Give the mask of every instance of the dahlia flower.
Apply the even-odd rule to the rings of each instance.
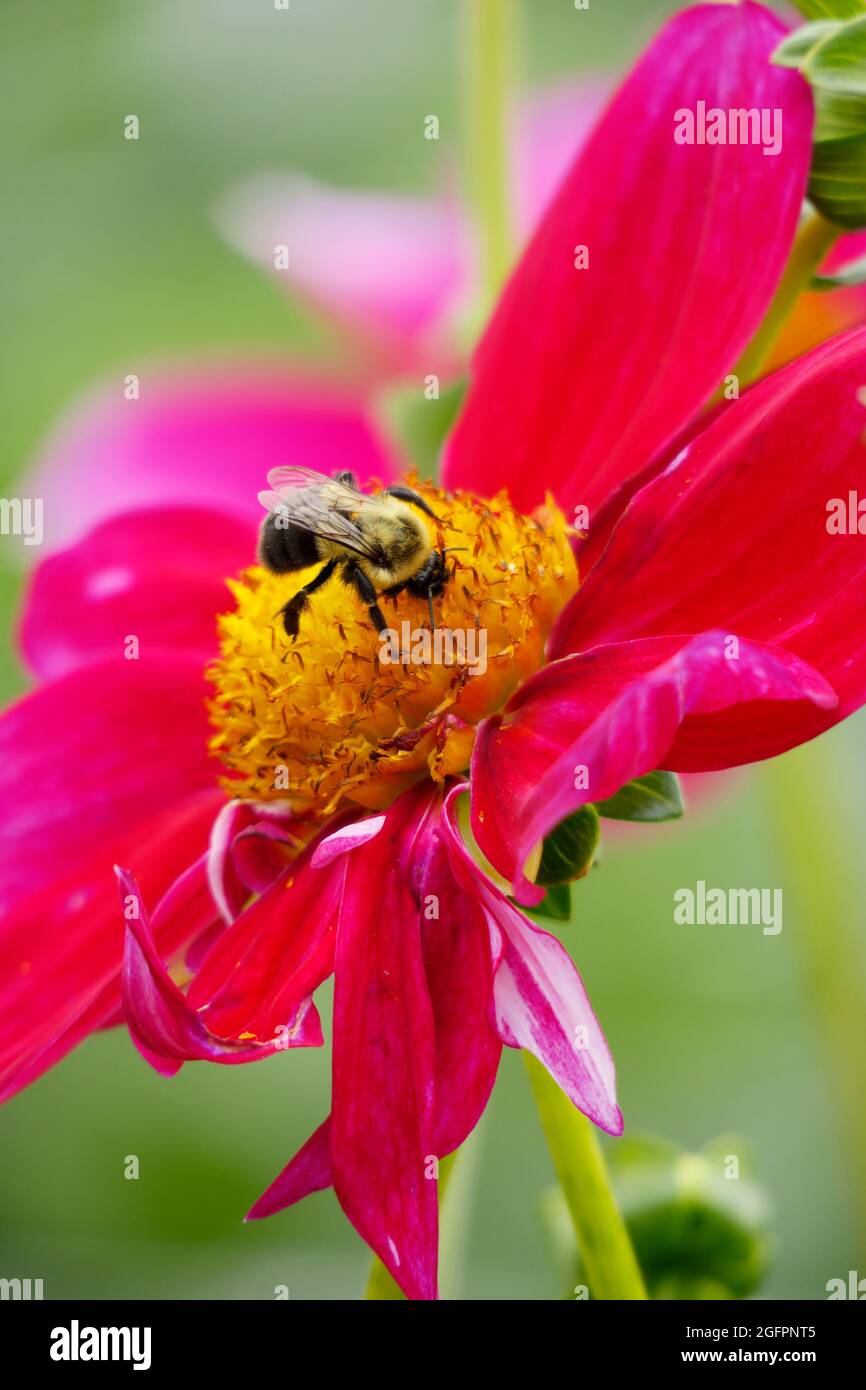
[[[644,54],[591,133],[510,279],[475,355],[466,404],[445,449],[441,483],[411,479],[436,516],[452,573],[435,609],[442,628],[486,633],[487,667],[381,662],[379,640],[358,600],[334,583],[313,594],[296,641],[284,634],[278,611],[313,572],[275,576],[256,562],[257,493],[268,471],[292,460],[327,472],[348,467],[372,490],[397,480],[398,460],[350,397],[291,391],[280,381],[199,380],[188,396],[178,384],[157,424],[129,425],[132,402],[75,427],[67,456],[70,510],[83,477],[141,500],[137,460],[157,485],[149,506],[120,510],[37,567],[26,599],[21,648],[39,684],[0,720],[4,909],[0,1077],[5,1097],[32,1081],[92,1031],[124,1020],[141,1054],[164,1075],[195,1059],[236,1064],[323,1042],[314,992],[335,975],[331,1112],[250,1211],[264,1217],[331,1183],[348,1218],[411,1299],[437,1296],[437,1162],[465,1140],[488,1101],[503,1044],[533,1053],[579,1110],[612,1135],[622,1131],[612,1058],[577,971],[561,942],[524,914],[544,897],[535,877],[541,843],[568,815],[654,769],[709,771],[769,757],[820,733],[863,703],[866,539],[827,528],[828,504],[862,482],[866,329],[829,340],[722,405],[703,409],[763,321],[795,239],[810,159],[812,98],[800,76],[768,62],[784,30],[764,8],[747,4],[697,6],[673,18]],[[778,107],[784,115],[784,146],[771,160],[757,146],[676,145],[671,113],[701,101],[725,108]],[[426,605],[406,592],[382,602],[393,627],[424,623]],[[193,506],[171,450],[180,438],[201,499]],[[112,481],[117,427],[125,435],[124,467]]]

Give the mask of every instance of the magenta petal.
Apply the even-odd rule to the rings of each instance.
[[[385,824],[385,816],[374,816],[345,825],[320,840],[310,862],[314,868],[323,868],[342,855],[362,846],[378,834]]]
[[[263,892],[286,867],[288,854],[268,853],[271,848],[284,847],[287,851],[294,843],[290,832],[291,814],[278,803],[262,805],[233,799],[225,805],[214,822],[207,861],[207,872],[211,893],[225,923],[234,921],[252,891]]]
[[[202,664],[217,654],[216,614],[232,606],[226,581],[255,560],[256,530],[251,522],[203,507],[193,508],[160,508],[120,514],[96,527],[82,541],[45,559],[35,571],[26,600],[21,632],[21,648],[32,671],[44,679],[56,678],[92,660],[122,656],[130,635],[136,639],[143,659],[164,648],[177,649],[189,655],[198,653]]]
[[[122,380],[90,394],[60,426],[27,482],[28,493],[45,499],[45,541],[52,549],[81,535],[88,528],[112,514],[156,504],[184,504],[229,509],[257,525],[262,515],[255,497],[267,470],[291,458],[310,461],[324,474],[349,466],[363,480],[392,478],[396,472],[395,458],[381,441],[365,401],[353,392],[278,367],[216,364],[180,368],[176,374],[142,372],[139,400],[124,400]]]
[[[615,1069],[608,1045],[593,1011],[580,976],[561,943],[553,936],[528,922],[507,900],[489,891],[495,920],[502,930],[503,954],[495,979],[494,1008],[497,1027],[504,1042],[528,1050],[538,1058],[577,1107],[602,1129],[616,1136],[623,1132],[623,1119],[616,1101]]]
[[[251,814],[245,802],[233,799],[223,807],[216,818],[212,829],[207,860],[207,871],[211,895],[224,922],[229,924],[235,920],[243,905],[247,893],[236,872],[231,852],[234,841],[239,832],[251,823]]]
[[[610,1051],[578,973],[563,946],[553,936],[530,923],[479,870],[468,854],[456,822],[456,800],[464,788],[456,788],[449,796],[444,819],[451,862],[465,892],[482,906],[488,922],[495,962],[492,1014],[500,1037],[508,1046],[525,1048],[540,1060],[574,1104],[598,1126],[616,1136],[623,1131],[622,1117],[616,1101],[615,1070]]]
[[[293,1205],[312,1193],[330,1187],[332,1180],[330,1154],[330,1118],[327,1118],[317,1129],[256,1202],[247,1214],[246,1220],[261,1219]]]
[[[641,470],[710,395],[754,332],[774,292],[795,233],[810,160],[812,98],[800,75],[771,65],[769,59],[785,30],[768,11],[748,0],[742,4],[699,4],[672,18],[639,62],[584,147],[502,296],[474,360],[471,391],[447,451],[445,483],[491,495],[506,485],[515,505],[528,512],[551,487],[562,505],[595,507],[628,476]],[[780,153],[766,157],[759,144],[716,145],[675,143],[675,111],[696,108],[699,100],[709,107],[781,110],[784,136]],[[574,268],[577,247],[588,248],[588,269]]]
[[[436,1152],[441,1156],[456,1150],[474,1128],[486,1106],[495,1081],[501,1052],[501,1042],[488,1023],[493,986],[493,962],[487,918],[477,893],[465,891],[451,864],[448,846],[438,835],[430,846],[418,883],[422,907],[422,944],[424,967],[433,1008],[435,1035],[434,1127]]]
[[[323,1042],[318,1016],[310,1000],[303,1003],[282,1032],[268,1038],[229,1037],[217,1036],[206,1027],[199,1012],[192,1007],[167,970],[155,945],[146,909],[136,881],[120,867],[117,871],[126,926],[123,980],[123,999],[125,1016],[133,1039],[149,1059],[174,1061],[201,1060],[228,1063],[253,1061],[294,1046],[317,1046]]]
[[[68,873],[70,865],[87,862],[100,847],[111,865],[115,845],[155,813],[189,795],[215,786],[215,768],[208,754],[209,727],[205,705],[206,691],[200,658],[152,653],[140,660],[125,660],[121,650],[115,657],[74,672],[27,695],[0,716],[0,802],[4,807],[0,831],[0,877],[4,905]]]
[[[311,845],[218,937],[199,965],[188,992],[188,1002],[205,1019],[212,1032],[235,1037],[244,1032],[266,1039],[285,1029],[332,970],[343,868],[341,864],[319,872],[310,868]]]
[[[153,921],[160,949],[173,958],[183,951],[214,910],[201,895],[201,880],[196,878],[212,821],[223,799],[215,789],[160,808],[149,820],[139,821],[122,837],[97,834],[88,853],[83,850],[71,860],[76,866],[61,878],[59,869],[36,880],[45,884],[17,902],[4,914],[0,943],[0,1097],[7,1099],[59,1060],[93,1030],[117,1022],[124,932],[117,905],[117,887],[111,867],[112,854],[132,862],[148,896],[161,903]]]
[[[386,825],[363,847],[343,858],[345,877],[335,968],[331,1150],[334,1186],[343,1209],[359,1233],[381,1259],[409,1299],[434,1299],[437,1295],[437,1156],[433,1145],[434,1019],[421,954],[419,908],[406,872],[412,846],[430,813],[431,794],[426,787],[400,796],[386,814]]]
[[[718,629],[787,648],[823,674],[840,697],[837,707],[800,711],[794,728],[784,723],[758,756],[767,756],[814,735],[861,705],[866,697],[866,649],[858,637],[866,627],[866,518],[858,517],[855,506],[864,493],[864,408],[861,391],[866,377],[866,330],[858,329],[830,341],[756,385],[695,438],[667,470],[636,494],[615,528],[606,549],[560,621],[550,645],[554,656],[635,638]]]
[[[281,827],[277,818],[257,819],[237,834],[232,846],[232,860],[236,877],[247,893],[261,894],[270,886],[284,869],[292,851],[298,847],[297,843],[288,828]]]
[[[739,726],[732,762],[754,760],[775,737],[789,701],[797,713],[832,710],[838,697],[822,676],[788,651],[744,640],[719,631],[696,636],[648,639],[597,649],[553,663],[527,682],[501,716],[486,720],[479,730],[472,761],[472,825],[479,844],[494,867],[512,880],[518,901],[537,902],[539,889],[522,874],[527,858],[543,836],[580,805],[609,798],[628,781],[659,767],[676,768],[679,764],[673,751],[694,720],[700,729],[705,747],[712,743],[715,724],[720,724],[719,748],[727,747],[727,716],[732,706],[742,706],[747,716]]]

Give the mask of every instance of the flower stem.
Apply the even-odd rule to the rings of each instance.
[[[515,0],[464,0],[464,72],[466,103],[465,183],[469,205],[474,209],[479,242],[485,313],[492,305],[508,271],[512,252],[511,217],[508,176],[508,92],[514,48]]]
[[[571,1214],[592,1297],[598,1300],[646,1300],[647,1294],[626,1226],[617,1206],[602,1152],[592,1125],[561,1090],[542,1065],[529,1052],[524,1054],[533,1092],[554,1166]]]
[[[836,240],[841,234],[841,229],[828,221],[819,212],[813,212],[800,224],[789,258],[773,299],[763,321],[734,368],[734,373],[739,379],[741,386],[746,386],[756,379],[762,368],[798,298]]]

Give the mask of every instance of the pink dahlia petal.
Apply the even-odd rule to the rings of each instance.
[[[552,935],[532,925],[476,867],[464,846],[456,820],[456,799],[464,790],[458,787],[449,797],[446,812],[449,854],[465,891],[481,905],[486,916],[496,959],[492,1012],[500,1038],[508,1046],[525,1048],[538,1058],[577,1107],[605,1131],[618,1135],[623,1131],[622,1117],[616,1101],[615,1069],[606,1040],[590,1004],[580,977],[563,946]]]
[[[0,876],[4,906],[68,874],[70,865],[88,862],[98,848],[110,864],[118,845],[148,818],[194,792],[214,787],[214,767],[207,750],[209,731],[200,658],[153,653],[140,660],[125,660],[121,650],[113,657],[68,675],[24,697],[0,716],[0,801],[5,809],[0,827]]]
[[[253,179],[234,191],[218,211],[219,222],[231,243],[279,277],[286,289],[302,296],[351,327],[377,340],[398,357],[412,357],[422,339],[440,328],[470,278],[468,240],[458,207],[448,200],[339,189],[296,174],[270,174]],[[289,268],[275,270],[275,252],[281,246],[288,248]]]
[[[283,1035],[333,968],[342,870],[341,864],[321,873],[310,868],[310,851],[305,851],[221,934],[198,967],[187,996],[189,1004],[215,1034],[236,1037],[245,1032],[261,1040]]]
[[[232,856],[232,846],[239,832],[251,824],[251,814],[245,802],[233,800],[225,804],[216,818],[212,828],[207,859],[207,871],[210,893],[224,922],[230,925],[239,914],[248,895],[236,871]]]
[[[379,833],[387,820],[384,815],[369,817],[340,827],[320,841],[312,857],[313,868],[322,868],[341,856],[365,844]]]
[[[474,360],[471,391],[447,451],[445,483],[491,494],[506,485],[516,506],[529,511],[551,486],[561,504],[595,506],[624,479],[642,469],[708,397],[754,332],[773,294],[794,236],[810,159],[812,99],[799,74],[773,67],[768,59],[785,30],[769,12],[748,0],[743,5],[698,5],[672,18],[635,68],[589,139],[504,292]],[[781,110],[784,136],[778,154],[766,156],[760,144],[678,144],[674,138],[676,112],[697,110],[698,101],[708,108]]]
[[[422,909],[422,949],[425,973],[433,1008],[435,1035],[434,1129],[436,1153],[441,1156],[456,1150],[474,1128],[486,1106],[495,1081],[502,1045],[488,1023],[493,986],[494,965],[486,916],[478,895],[464,890],[451,865],[448,847],[437,835],[418,880]]]
[[[788,649],[821,672],[840,696],[837,707],[813,710],[798,736],[809,737],[858,707],[866,697],[866,647],[851,638],[866,629],[866,518],[857,511],[866,490],[866,458],[862,440],[866,419],[861,389],[866,378],[866,330],[860,328],[824,344],[754,387],[693,441],[672,465],[633,498],[602,556],[562,618],[552,642],[553,655],[636,638],[717,628]],[[783,751],[791,731],[780,728],[780,739],[764,753]]]
[[[119,986],[116,981],[93,998],[91,1003],[66,1027],[59,1029],[55,1034],[42,1037],[36,1044],[30,1043],[24,1051],[0,1064],[0,1102],[4,1102],[35,1081],[65,1057],[92,1033],[117,1025],[121,1020],[118,1004]]]
[[[525,1048],[538,1058],[577,1107],[602,1129],[617,1136],[623,1132],[623,1119],[616,1101],[615,1067],[607,1043],[590,1003],[580,976],[562,944],[550,934],[532,925],[503,897],[490,890],[491,909],[502,932],[503,954],[496,976],[494,994],[494,1015],[502,1041],[511,1046]]]
[[[289,851],[298,845],[291,832],[293,821],[290,813],[278,803],[261,805],[232,799],[223,807],[213,826],[207,860],[207,873],[211,894],[224,921],[232,924],[251,893],[264,891],[286,867]]]
[[[89,395],[63,422],[27,481],[28,492],[45,500],[45,541],[52,549],[70,541],[107,516],[159,503],[230,509],[257,526],[262,515],[255,496],[268,469],[288,461],[304,463],[326,473],[349,467],[363,480],[393,478],[397,463],[377,434],[362,398],[352,392],[275,367],[230,366],[216,363],[171,373],[141,370],[139,400],[125,400],[122,379]]]
[[[634,496],[658,475],[673,464],[689,443],[733,403],[723,400],[713,404],[697,416],[678,434],[673,442],[656,454],[644,468],[621,483],[592,514],[587,529],[575,543],[575,551],[579,572],[584,582],[606,546],[616,525]]]
[[[43,560],[34,573],[25,602],[20,641],[29,668],[42,679],[53,679],[93,660],[121,655],[131,635],[137,640],[144,660],[163,647],[198,655],[202,664],[217,653],[216,614],[232,606],[225,580],[255,561],[256,531],[249,521],[208,509],[172,507],[122,513],[97,526],[82,541]]]
[[[270,886],[283,870],[295,851],[303,844],[293,833],[294,821],[281,825],[279,817],[268,815],[264,818],[257,818],[237,835],[232,846],[232,861],[237,879],[248,893],[261,894]]]
[[[247,1220],[264,1218],[297,1203],[305,1197],[330,1186],[332,1182],[330,1155],[330,1117],[323,1122],[252,1207],[247,1215]]]
[[[68,860],[77,866],[62,877],[58,867],[31,895],[16,902],[4,916],[0,937],[0,1099],[8,1098],[60,1059],[93,1030],[115,1022],[120,1002],[120,977],[123,949],[123,927],[117,904],[117,887],[111,866],[113,857],[122,857],[133,866],[146,894],[158,902],[175,886],[170,898],[155,916],[154,925],[160,950],[173,958],[202,927],[207,914],[186,874],[202,858],[213,819],[224,797],[214,789],[165,806],[127,830],[125,836],[109,838],[105,831],[94,835],[89,852],[78,851]],[[179,898],[189,894],[184,911],[179,911]]]
[[[126,931],[123,976],[123,1002],[125,1016],[133,1039],[149,1060],[167,1061],[205,1060],[224,1063],[237,1063],[257,1060],[294,1046],[321,1045],[323,1040],[317,1012],[311,1001],[306,1001],[286,1024],[282,1031],[266,1037],[249,1035],[245,1029],[236,1036],[221,1036],[211,1031],[171,977],[155,944],[146,908],[137,884],[131,875],[119,867],[118,872]]]
[[[715,724],[720,724],[719,747],[727,743],[726,722],[731,706],[746,706],[733,762],[754,760],[776,737],[779,724],[786,722],[785,702],[793,702],[801,727],[817,710],[824,715],[836,705],[836,695],[823,677],[790,652],[722,632],[708,632],[695,637],[656,638],[599,648],[552,663],[527,682],[505,711],[481,725],[472,760],[473,831],[491,864],[513,881],[516,896],[522,902],[537,902],[543,892],[523,876],[525,861],[543,836],[580,805],[609,798],[627,782],[658,767],[677,767],[673,751],[694,720],[706,747],[713,744]]]
[[[430,792],[425,788],[402,795],[386,814],[386,824],[371,841],[343,859],[345,877],[335,967],[331,1149],[334,1186],[343,1209],[365,1241],[377,1253],[409,1299],[436,1298],[438,1207],[433,1122],[434,1072],[434,1019],[422,958],[418,904],[406,871],[412,846],[431,812]]]

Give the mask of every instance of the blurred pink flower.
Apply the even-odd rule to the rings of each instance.
[[[231,243],[273,274],[288,289],[363,339],[382,369],[399,374],[419,369],[457,372],[461,366],[457,332],[459,314],[471,298],[476,274],[472,222],[450,187],[457,179],[449,170],[443,194],[436,198],[330,187],[299,173],[261,173],[232,190],[217,207],[217,223]],[[534,96],[516,109],[512,123],[513,170],[511,196],[518,235],[521,241],[531,233],[611,92],[611,83],[588,78],[579,84],[563,83]],[[288,271],[274,271],[276,247],[287,246],[291,262]]]

